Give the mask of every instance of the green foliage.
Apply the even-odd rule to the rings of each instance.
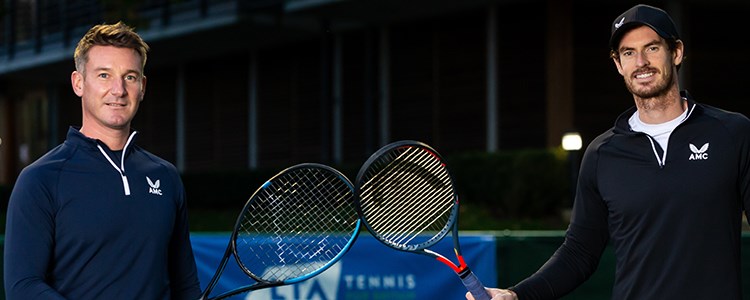
[[[7,208],[8,203],[12,189],[12,186],[0,185],[0,210],[5,211]]]
[[[455,180],[461,203],[460,229],[479,230],[564,229],[568,222],[560,215],[562,210],[570,207],[570,172],[565,154],[562,150],[531,149],[490,153],[464,153],[446,157],[448,166]],[[263,183],[282,169],[277,168],[246,171],[189,172],[182,174],[188,200],[191,230],[198,231],[230,231],[240,211],[248,199]],[[0,186],[0,209],[4,216],[12,186]],[[356,165],[334,166],[354,182],[360,166]]]
[[[560,229],[567,225],[560,212],[570,206],[570,172],[565,154],[562,150],[530,149],[489,153],[464,153],[446,157],[449,169],[454,177],[461,203],[461,219],[459,223],[462,229],[483,230],[512,229]],[[282,169],[266,169],[268,170],[194,173],[183,174],[191,216],[191,230],[220,230],[225,227],[231,229],[239,211],[247,200],[261,184]],[[334,166],[355,182],[359,166]]]
[[[236,209],[213,210],[211,209],[192,209],[188,211],[189,219],[190,232],[228,232],[233,230],[236,221],[239,216],[241,207]]]
[[[233,209],[239,212],[250,197],[263,183],[280,170],[257,170],[255,171],[217,171],[193,173],[189,172],[182,174],[182,179],[185,187],[189,208],[194,209],[221,210],[228,209]]]
[[[480,207],[492,218],[511,219],[546,218],[559,216],[560,212],[570,201],[569,171],[567,162],[564,157],[555,151],[531,149],[493,153],[468,153],[447,157],[448,164],[455,181],[462,203]]]
[[[6,217],[6,213],[10,196],[12,190],[12,186],[0,185],[0,234],[5,234]]]

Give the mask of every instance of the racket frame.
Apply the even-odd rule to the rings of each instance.
[[[347,184],[352,191],[352,198],[356,197],[354,193],[354,186],[350,180],[341,172],[327,165],[316,163],[301,163],[282,170],[263,183],[252,195],[245,203],[236,221],[226,249],[218,268],[206,287],[199,300],[215,300],[227,298],[244,292],[266,288],[297,283],[311,278],[323,272],[336,263],[347,253],[356,240],[361,229],[362,219],[357,217],[355,226],[349,239],[343,248],[336,256],[323,266],[303,276],[282,280],[271,281],[260,278],[247,268],[238,255],[237,237],[243,221],[244,212],[253,202],[258,194],[263,191],[277,178],[294,170],[304,168],[319,168],[331,172],[340,178],[343,182]],[[256,281],[255,283],[243,286],[230,290],[209,299],[209,294],[216,286],[227,265],[230,256],[234,256],[237,265],[242,270],[244,274]]]
[[[412,140],[400,140],[386,145],[382,147],[368,158],[359,171],[355,183],[355,207],[365,228],[379,241],[389,247],[401,251],[424,255],[435,259],[449,267],[458,275],[462,282],[477,300],[490,298],[483,285],[467,265],[461,251],[458,232],[459,198],[453,179],[442,157],[434,148],[423,142]],[[362,204],[361,190],[363,185],[363,180],[370,166],[380,160],[383,156],[392,151],[404,147],[416,147],[428,152],[440,162],[448,175],[453,193],[453,204],[448,221],[445,226],[425,242],[414,245],[401,246],[382,238],[372,227],[366,217]],[[454,253],[459,263],[454,262],[443,255],[427,248],[439,243],[446,235],[451,232]]]
[[[360,193],[363,185],[363,181],[367,171],[371,165],[381,160],[384,155],[396,149],[407,147],[417,147],[427,151],[442,162],[443,160],[439,153],[430,146],[422,142],[413,140],[401,140],[386,145],[370,156],[360,169],[355,182],[355,207],[365,228],[377,239],[382,243],[396,250],[421,254],[426,255],[439,260],[449,266],[458,274],[465,266],[461,257],[458,265],[439,253],[427,249],[439,242],[451,231],[454,238],[458,235],[457,226],[459,212],[458,197],[452,177],[449,176],[453,192],[453,202],[448,222],[435,234],[429,239],[423,242],[412,245],[399,245],[382,238],[371,225],[366,217],[365,212],[362,206],[362,198]],[[460,253],[460,245],[454,240],[454,248],[458,256]]]

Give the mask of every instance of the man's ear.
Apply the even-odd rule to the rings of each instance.
[[[82,74],[76,71],[73,71],[71,75],[71,84],[74,92],[77,96],[82,97],[83,95],[83,83],[84,79]]]
[[[684,56],[684,45],[682,41],[681,40],[677,40],[675,44],[675,48],[673,52],[673,62],[675,66],[679,65],[682,63]]]
[[[146,76],[143,76],[142,79],[141,88],[139,97],[139,101],[143,101],[144,99],[146,88],[147,79]]]
[[[620,61],[616,58],[612,58],[613,61],[616,67],[619,74],[623,76],[624,76],[622,67]]]

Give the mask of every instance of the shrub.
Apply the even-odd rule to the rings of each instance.
[[[564,155],[552,150],[540,150],[532,149],[500,152],[494,153],[468,153],[447,157],[449,167],[455,179],[457,188],[462,202],[470,203],[474,206],[478,206],[489,211],[491,216],[516,219],[558,216],[561,209],[565,207],[570,201],[569,171]]]
[[[480,212],[482,217],[475,222],[492,218],[499,220],[523,220],[552,218],[559,218],[560,210],[570,206],[570,174],[565,154],[562,150],[527,149],[492,153],[476,152],[446,156],[448,167],[455,179],[455,183],[462,203],[462,214],[466,215],[465,210],[470,209],[475,212],[467,215],[475,215]],[[186,173],[182,175],[190,208],[209,210],[227,210],[238,211],[261,184],[282,169],[273,169],[238,171],[221,171],[194,173]],[[354,182],[360,165],[346,165],[334,166]]]

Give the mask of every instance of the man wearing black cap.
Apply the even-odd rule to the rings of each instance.
[[[602,253],[608,243],[613,246],[616,258],[616,268],[612,299],[741,299],[740,240],[743,207],[750,208],[750,119],[740,114],[726,111],[696,102],[687,92],[679,89],[677,71],[684,58],[684,46],[670,16],[661,9],[645,5],[637,5],[616,18],[613,23],[610,42],[612,59],[628,90],[632,93],[635,105],[618,117],[613,127],[599,136],[588,146],[583,159],[572,216],[564,243],[538,272],[509,289],[489,289],[493,299],[556,299],[569,293],[589,278],[595,271]]]

